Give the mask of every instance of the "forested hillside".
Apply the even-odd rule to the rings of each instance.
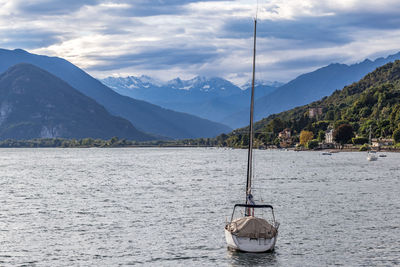
[[[62,80],[47,72],[31,64],[19,64],[10,68],[0,76],[0,140],[9,139],[58,138],[84,138],[88,137],[106,139],[116,137],[139,141],[154,140],[154,137],[138,130],[127,120],[110,114],[103,106],[73,88]]]
[[[367,137],[370,129],[374,138],[391,138],[395,130],[400,128],[400,61],[398,60],[393,63],[389,63],[381,67],[370,73],[358,82],[352,84],[336,91],[330,96],[306,105],[273,115],[261,120],[255,124],[256,136],[257,142],[266,144],[277,143],[278,135],[284,128],[289,128],[294,138],[298,138],[298,136],[302,130],[311,131],[315,138],[322,132],[330,128],[335,129],[344,124],[351,124],[355,135]],[[246,145],[248,137],[246,133],[247,129],[243,128],[235,131],[228,135],[221,136],[225,144],[237,146]],[[321,111],[314,116],[310,114],[310,109],[318,109]]]

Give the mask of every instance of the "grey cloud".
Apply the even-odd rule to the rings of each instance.
[[[162,48],[155,50],[150,50],[139,53],[126,54],[119,56],[103,56],[93,55],[92,57],[103,62],[95,66],[90,68],[90,70],[100,71],[104,71],[134,66],[140,66],[141,68],[157,70],[158,69],[164,69],[169,66],[179,66],[183,67],[206,63],[210,62],[219,57],[215,47],[194,47],[192,48]]]
[[[374,13],[356,13],[345,13],[332,16],[318,17],[304,17],[293,20],[279,20],[275,21],[265,20],[259,20],[258,36],[263,37],[270,37],[298,41],[293,45],[300,45],[305,47],[340,45],[352,42],[354,39],[354,33],[361,30],[385,30],[398,29],[400,22],[400,16],[394,13],[390,14]],[[252,34],[252,20],[236,19],[227,21],[220,36],[226,38],[250,38]]]
[[[185,6],[191,3],[202,2],[217,2],[221,0],[137,0],[133,1],[129,0],[115,0],[111,1],[105,0],[48,0],[33,2],[22,2],[17,5],[15,12],[27,15],[65,15],[80,9],[84,6],[93,6],[105,3],[127,4],[132,7],[120,9],[111,9],[107,12],[111,14],[130,17],[129,16],[143,17],[148,16],[180,14],[186,12]],[[226,0],[230,2],[234,0]]]
[[[0,31],[0,40],[1,46],[6,47],[12,48],[21,47],[25,49],[33,49],[37,48],[46,47],[60,42],[61,38],[59,34],[52,31],[41,30],[21,29],[16,30]]]
[[[400,17],[398,13],[392,13],[387,13],[347,13],[336,16],[337,20],[337,24],[341,25],[343,27],[350,27],[364,29],[384,29],[382,30],[398,29],[400,24]]]
[[[218,2],[222,0],[138,0],[133,3],[130,1],[119,1],[119,3],[127,3],[132,5],[132,7],[127,9],[116,11],[121,14],[140,17],[152,16],[161,15],[165,15],[182,14],[186,12],[185,6],[191,3],[202,2]],[[234,0],[227,0],[232,1]]]
[[[69,1],[63,0],[47,0],[45,1],[41,1],[36,3],[30,2],[27,3],[25,2],[20,3],[17,7],[17,11],[26,14],[55,15],[67,14],[77,10],[86,5],[94,5],[99,4],[102,0],[67,0]]]
[[[343,44],[351,41],[352,40],[351,36],[347,35],[345,30],[340,27],[335,27],[335,25],[331,25],[327,22],[321,21],[321,19],[305,18],[304,19],[295,21],[289,20],[278,21],[260,20],[258,24],[258,28],[257,35],[260,37],[269,37],[281,39],[295,40],[299,42],[304,46],[306,44],[312,45]],[[220,37],[227,38],[250,38],[252,35],[252,29],[253,25],[251,20],[233,20],[226,24]]]
[[[110,35],[125,35],[130,34],[130,31],[121,29],[116,29],[112,27],[104,27],[106,28],[99,29],[97,32],[101,34]]]
[[[182,37],[188,25],[171,25],[154,27],[143,17],[162,15],[187,14],[187,20],[198,19],[186,5],[192,3],[218,0],[99,0],[53,0],[29,1],[23,4],[22,1],[12,13],[19,17],[20,25],[16,21],[16,26],[22,30],[4,31],[0,33],[1,46],[12,48],[21,47],[27,49],[44,48],[62,41],[78,39],[82,32],[104,35],[119,35],[111,38],[113,42],[99,41],[98,46],[115,45],[119,39],[124,51],[130,46],[132,51],[143,50],[142,53],[127,52],[122,56],[85,55],[79,57],[100,63],[98,66],[92,66],[90,70],[104,72],[133,67],[143,70],[167,70],[171,68],[185,72],[194,71],[198,72],[210,70],[227,74],[237,73],[241,68],[242,62],[238,62],[233,66],[221,66],[223,59],[236,56],[242,57],[246,48],[237,46],[251,40],[253,32],[252,19],[238,19],[225,13],[218,18],[218,23],[214,23],[215,16],[210,16],[209,25],[218,27],[221,22],[225,22],[223,28],[207,33],[200,31],[191,31],[190,38]],[[288,73],[306,69],[315,68],[334,62],[344,62],[348,60],[337,53],[341,46],[354,42],[358,43],[369,36],[369,31],[377,34],[391,32],[398,29],[400,18],[394,10],[384,13],[369,11],[364,13],[355,11],[322,17],[298,17],[294,20],[259,20],[258,36],[277,38],[276,42],[266,39],[259,42],[259,53],[265,53],[266,57],[279,57],[277,51],[291,51],[293,57],[301,57],[296,59],[284,60],[286,55],[282,54],[283,61],[267,66],[259,66],[259,70],[263,72]],[[90,13],[97,17],[79,15],[80,24],[76,24],[74,12],[87,5],[95,6],[102,3],[129,4],[130,8],[93,8]],[[314,56],[304,57],[300,51],[325,48],[327,56],[319,57]],[[126,44],[129,38],[140,37],[154,37],[162,40],[158,43],[153,40]],[[227,41],[224,39],[249,39],[244,42]],[[146,42],[149,47],[136,47]],[[370,48],[372,53],[380,48]],[[207,14],[200,13],[203,20]],[[57,19],[56,27],[51,23]],[[28,24],[32,21],[43,23]],[[96,49],[84,51],[102,51]],[[63,29],[55,29],[66,25]],[[357,35],[357,31],[365,31]],[[169,21],[174,17],[168,16]],[[105,52],[108,47],[103,47]]]

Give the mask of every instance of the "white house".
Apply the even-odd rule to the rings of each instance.
[[[325,134],[325,143],[333,143],[333,129],[330,129],[326,131]]]

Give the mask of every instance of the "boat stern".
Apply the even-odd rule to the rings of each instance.
[[[228,247],[228,248],[233,249],[238,251],[255,253],[268,252],[272,251],[274,250],[277,237],[277,233],[274,237],[270,238],[258,238],[240,237],[236,236],[226,229],[225,230],[225,237]]]

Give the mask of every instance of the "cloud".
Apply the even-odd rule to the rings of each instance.
[[[125,68],[131,66],[135,66],[140,65],[142,68],[150,70],[164,70],[172,65],[184,67],[187,65],[201,65],[207,62],[211,62],[218,57],[218,55],[215,48],[207,47],[196,47],[184,48],[171,48],[155,49],[151,51],[145,50],[143,52],[130,54],[124,54],[116,56],[100,56],[94,55],[93,58],[101,62],[92,67],[95,70],[103,70],[105,71]]]
[[[54,44],[59,43],[61,39],[57,32],[42,30],[37,30],[33,31],[30,29],[17,29],[15,30],[4,30],[0,31],[0,38],[2,46],[7,47],[13,47],[15,48],[22,47],[26,49],[31,49],[39,47],[47,47]]]
[[[69,1],[61,0],[14,0],[7,4],[1,4],[9,10],[14,14],[23,15],[55,15],[68,14],[79,9],[84,6],[89,5],[94,5],[99,4],[102,0],[67,0]]]
[[[132,1],[125,1],[133,4],[130,9],[125,10],[125,14],[128,14],[132,16],[137,16],[141,17],[144,16],[167,15],[182,14],[186,14],[187,9],[187,5],[194,3],[198,3],[202,4],[209,2],[221,2],[218,0],[137,0],[132,3]],[[228,0],[227,3],[232,2]]]
[[[112,74],[149,74],[161,79],[169,79],[177,76],[190,77],[198,75],[221,76],[240,82],[248,79],[251,69],[252,37],[256,1],[240,0],[223,1],[215,0],[134,0],[85,0],[81,1],[41,0],[0,0],[0,42],[2,47],[13,49],[19,47],[36,53],[62,57],[98,76],[103,77]],[[370,0],[284,0],[260,1],[259,11],[257,67],[259,78],[286,81],[300,74],[334,62],[354,63],[368,57],[383,56],[399,50],[400,1],[391,0],[374,1]]]
[[[285,39],[289,41],[296,41],[297,45],[301,44],[303,47],[338,44],[350,43],[352,39],[351,36],[342,26],[335,23],[336,18],[329,17],[321,18],[311,17],[313,18],[305,18],[301,20],[285,20],[281,21],[265,20],[259,20],[258,27],[257,36],[261,38],[268,38]],[[220,37],[223,38],[252,38],[252,22],[244,19],[240,19],[238,20],[233,20],[228,24],[225,25]]]

